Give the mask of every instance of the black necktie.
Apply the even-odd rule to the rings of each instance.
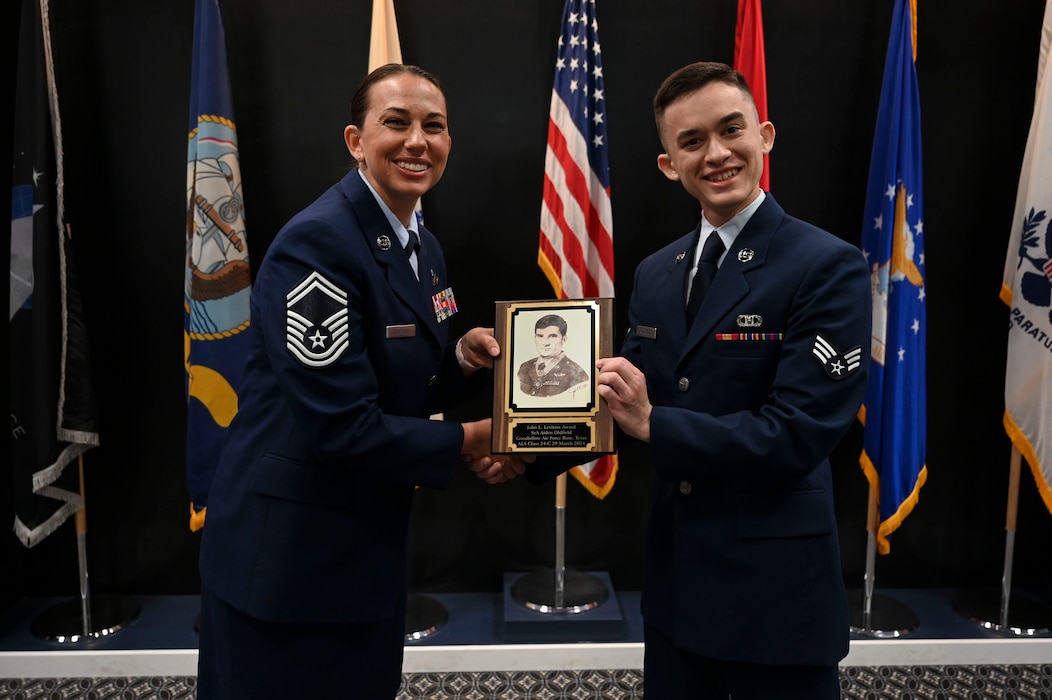
[[[687,315],[688,323],[693,323],[705,295],[718,270],[717,263],[725,248],[721,238],[714,229],[709,235],[703,247],[687,304]]]
[[[404,249],[407,257],[411,257],[414,252],[418,252],[420,247],[420,243],[418,235],[414,230],[408,230],[408,241]]]

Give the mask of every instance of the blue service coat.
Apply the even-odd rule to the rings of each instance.
[[[245,613],[270,622],[329,623],[361,622],[401,615],[405,605],[407,529],[415,486],[442,488],[449,483],[460,462],[463,434],[460,424],[427,419],[485,383],[465,379],[447,337],[448,321],[439,322],[432,296],[450,287],[443,255],[435,236],[421,226],[418,281],[384,214],[357,172],[353,171],[287,223],[270,246],[254,282],[251,306],[251,342],[237,416],[231,424],[209,498],[200,556],[201,580],[218,596]]]
[[[834,664],[848,653],[849,613],[841,570],[829,456],[855,418],[865,393],[870,354],[871,320],[869,274],[860,249],[785,213],[769,193],[730,248],[692,326],[686,320],[684,288],[698,234],[695,230],[646,258],[637,268],[628,313],[630,327],[621,354],[645,374],[652,408],[650,448],[655,469],[644,555],[643,613],[646,622],[665,632],[682,649],[712,658],[770,664]]]

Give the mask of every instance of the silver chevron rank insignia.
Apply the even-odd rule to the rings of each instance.
[[[828,377],[840,381],[860,367],[862,354],[862,347],[858,346],[842,354],[830,343],[820,335],[816,335],[812,352],[822,365]]]

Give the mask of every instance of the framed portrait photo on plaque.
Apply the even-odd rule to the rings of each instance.
[[[600,455],[614,453],[614,429],[612,416],[597,392],[596,360],[612,353],[613,298],[590,298],[569,300],[497,301],[494,333],[503,353],[494,361],[493,450],[495,454],[520,453],[578,453]]]

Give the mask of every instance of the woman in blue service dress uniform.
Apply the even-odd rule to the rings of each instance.
[[[231,425],[211,490],[201,549],[202,600],[198,695],[201,700],[320,698],[391,699],[401,682],[407,579],[407,531],[414,488],[444,488],[467,457],[479,458],[490,450],[490,420],[461,423],[428,418],[485,386],[484,371],[500,351],[490,329],[476,327],[454,342],[447,342],[448,319],[457,309],[439,241],[414,217],[415,204],[441,178],[451,146],[445,97],[435,77],[418,67],[392,64],[371,72],[356,89],[344,138],[357,166],[284,226],[270,246],[255,279],[251,307],[251,339],[238,415]],[[501,463],[475,468],[479,477],[494,483],[521,473],[521,464],[503,457]]]

